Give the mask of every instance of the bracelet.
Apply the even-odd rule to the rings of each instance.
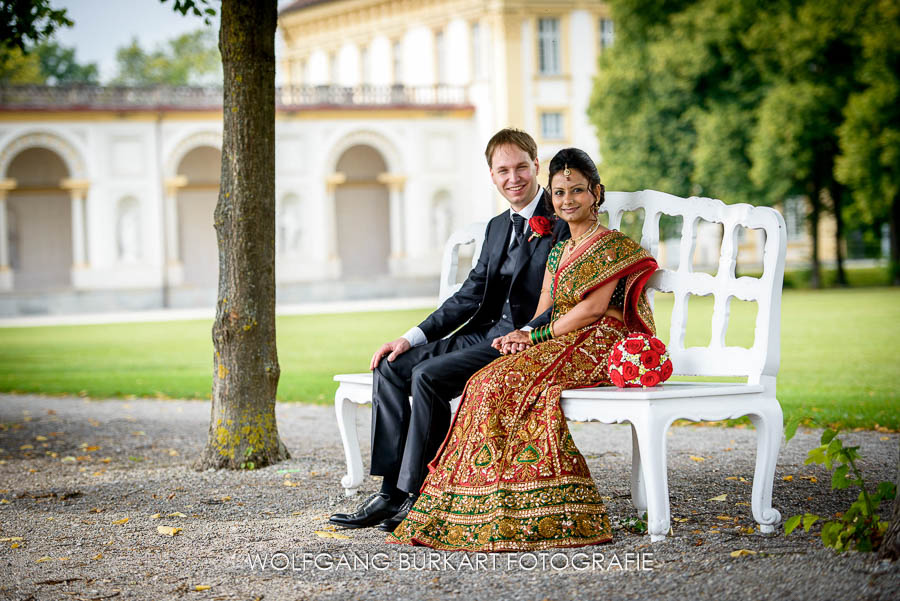
[[[529,336],[530,342],[532,346],[536,345],[537,343],[536,337],[537,329],[533,329],[529,331]]]

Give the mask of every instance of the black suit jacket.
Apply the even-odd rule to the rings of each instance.
[[[430,342],[440,339],[463,326],[461,332],[486,331],[499,319],[498,310],[501,306],[507,292],[501,284],[500,269],[511,235],[512,223],[509,212],[505,211],[489,221],[478,261],[459,290],[447,300],[418,326]],[[509,290],[509,297],[513,323],[518,329],[531,321],[538,302],[549,252],[556,242],[570,237],[568,225],[547,211],[545,204],[550,204],[546,190],[533,215],[544,216],[554,222],[553,234],[535,238],[516,249],[519,254]],[[540,325],[549,319],[549,311],[535,320],[533,325]]]

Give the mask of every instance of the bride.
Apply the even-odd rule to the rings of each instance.
[[[597,544],[611,540],[611,530],[604,505],[582,455],[575,446],[560,407],[560,393],[566,389],[610,384],[607,363],[612,348],[630,332],[655,333],[653,318],[643,287],[657,267],[655,260],[635,242],[616,230],[608,230],[598,222],[598,209],[604,200],[604,189],[593,161],[582,150],[571,148],[560,151],[549,163],[549,184],[554,213],[569,224],[572,238],[556,244],[550,253],[536,316],[553,306],[549,323],[530,331],[517,330],[493,341],[502,356],[471,376],[449,433],[432,464],[418,500],[386,542],[417,544],[445,550],[482,551],[526,551]]]

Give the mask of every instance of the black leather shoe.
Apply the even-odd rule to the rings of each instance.
[[[418,497],[408,497],[401,505],[396,514],[382,521],[378,526],[379,530],[387,532],[393,532],[406,517],[414,505]]]
[[[348,514],[337,513],[330,516],[329,522],[333,524],[347,528],[361,528],[373,526],[397,513],[402,503],[392,502],[387,494],[378,492],[371,495],[363,501],[356,512]]]

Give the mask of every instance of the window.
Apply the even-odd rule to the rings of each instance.
[[[539,73],[543,75],[556,75],[560,73],[560,48],[559,19],[553,18],[541,18],[538,22],[538,44],[539,66]]]
[[[392,46],[393,70],[393,83],[396,85],[402,83],[403,76],[402,45],[400,41],[395,41]]]
[[[546,112],[541,114],[541,135],[544,140],[560,140],[564,138],[563,117],[562,113],[556,112]]]
[[[472,61],[473,59],[472,73],[474,79],[479,79],[485,77],[485,71],[483,61],[482,31],[479,23],[472,23],[471,35],[472,37]]]
[[[364,45],[360,52],[360,83],[365,86],[371,82],[371,74],[369,50]]]
[[[601,51],[610,48],[614,42],[614,23],[611,19],[601,18],[599,21],[599,42]]]
[[[441,84],[446,83],[447,75],[446,49],[445,36],[443,31],[438,31],[435,36],[436,78],[435,76],[436,83]]]

